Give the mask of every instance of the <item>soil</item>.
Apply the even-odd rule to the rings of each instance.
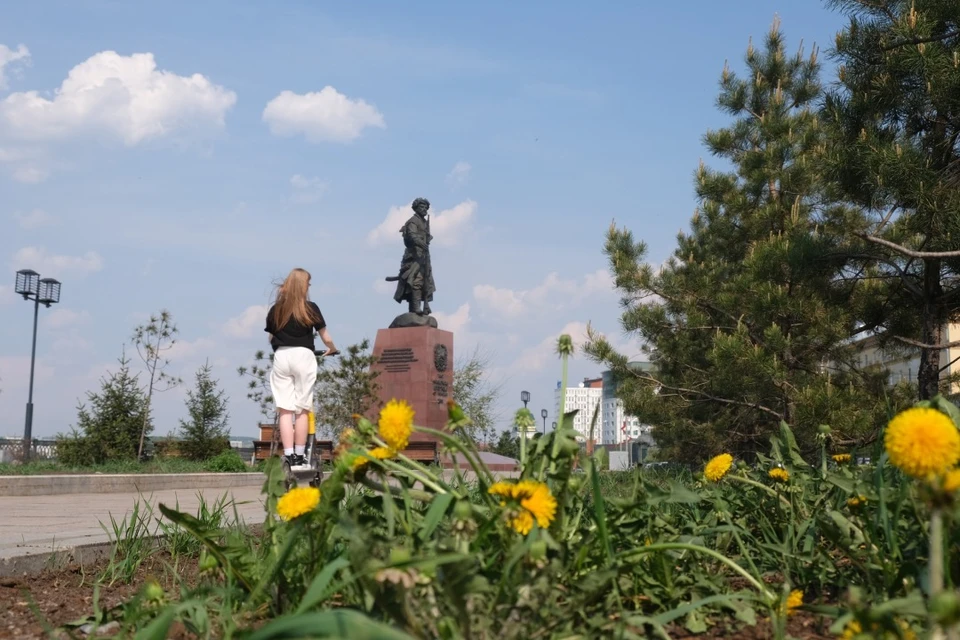
[[[702,634],[694,635],[679,627],[668,628],[668,633],[673,640],[707,640],[735,638],[739,640],[768,640],[773,638],[772,628],[768,620],[758,620],[757,625],[752,627],[735,622],[729,623],[719,622]],[[787,625],[787,633],[788,637],[806,640],[836,640],[836,636],[829,633],[829,627],[832,622],[827,620],[820,616],[803,612],[796,612],[789,617]]]
[[[94,582],[105,564],[82,569],[78,566],[21,578],[0,578],[0,638],[20,640],[50,637],[44,629],[59,627],[85,619],[93,613],[93,594]],[[166,553],[151,556],[140,568],[131,584],[116,584],[112,586],[102,586],[100,592],[100,605],[102,609],[109,609],[132,598],[147,580],[157,580],[169,594],[176,585],[167,567],[173,562]],[[735,622],[718,620],[705,634],[693,635],[677,624],[667,629],[673,640],[712,640],[722,638],[736,638],[740,640],[765,640],[773,637],[769,622],[761,620],[754,628]],[[794,638],[809,640],[836,640],[827,632],[830,622],[819,616],[798,612],[790,616],[788,623],[788,634]],[[180,560],[180,578],[194,584],[198,571],[196,560]],[[169,637],[175,640],[184,640],[194,637],[178,625]],[[84,636],[75,632],[75,638]],[[42,619],[34,611],[40,612]]]
[[[0,578],[0,638],[21,639],[48,638],[46,627],[55,628],[84,619],[93,613],[94,582],[107,563],[92,567],[71,566],[61,570],[17,578]],[[169,555],[162,553],[148,558],[140,568],[131,584],[102,585],[100,591],[100,608],[107,610],[132,598],[147,580],[155,580],[169,593],[177,584],[167,567],[173,564]],[[181,558],[178,563],[180,577],[193,584],[199,572],[196,559]],[[170,638],[188,638],[180,633]]]

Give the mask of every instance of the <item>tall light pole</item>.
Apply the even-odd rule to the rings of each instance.
[[[543,433],[545,436],[546,430],[546,420],[548,416],[548,412],[546,409],[542,409],[541,412],[541,416],[543,420]]]
[[[529,403],[531,396],[529,392],[524,390],[525,391],[521,391],[521,401],[523,402],[525,410],[527,408],[527,404]]]
[[[48,277],[41,279],[38,273],[32,270],[17,270],[15,292],[23,296],[24,300],[34,300],[34,313],[31,358],[28,398],[26,410],[23,445],[23,462],[29,461],[32,439],[33,403],[33,395],[36,349],[39,306],[43,304],[48,309],[51,305],[59,302],[61,282]]]

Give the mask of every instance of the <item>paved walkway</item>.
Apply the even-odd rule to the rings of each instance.
[[[226,489],[193,489],[157,491],[151,494],[119,493],[81,494],[26,497],[0,497],[0,559],[53,552],[83,545],[110,542],[110,537],[103,527],[112,533],[111,514],[118,524],[128,517],[137,501],[153,504],[156,517],[163,517],[155,506],[162,503],[173,508],[179,501],[179,510],[196,515],[200,503],[198,492],[210,507],[224,494],[229,494],[236,503],[239,515],[245,522],[253,524],[263,521],[265,515],[260,486]],[[229,517],[233,518],[233,508],[229,507]],[[151,533],[157,525],[151,524]],[[146,505],[141,504],[141,513]]]

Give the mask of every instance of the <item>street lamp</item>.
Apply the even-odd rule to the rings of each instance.
[[[48,309],[51,305],[59,302],[61,283],[53,278],[40,278],[39,274],[32,270],[27,269],[17,271],[16,276],[15,293],[23,296],[24,300],[34,300],[34,317],[28,399],[26,407],[23,447],[23,462],[29,461],[32,438],[33,402],[33,393],[37,332],[39,306],[43,304]]]
[[[546,420],[548,415],[548,411],[546,409],[542,409],[541,412],[541,416],[543,420],[543,433],[545,436],[546,430]]]
[[[523,402],[525,410],[527,407],[527,405],[530,400],[531,396],[529,392],[527,391],[521,391],[521,401]]]
[[[558,422],[554,421],[551,426],[553,431],[556,431],[557,427],[557,423]]]

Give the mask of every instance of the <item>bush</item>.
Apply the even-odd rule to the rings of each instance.
[[[249,470],[248,465],[235,450],[229,449],[208,460],[204,466],[209,472],[228,473],[244,472]]]

